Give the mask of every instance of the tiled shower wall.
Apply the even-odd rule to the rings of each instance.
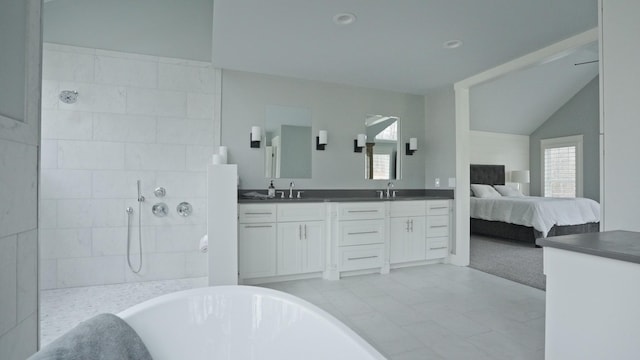
[[[214,98],[219,95],[215,72],[210,63],[50,44],[44,44],[43,60],[42,141],[40,212],[40,281],[42,289],[205,276],[207,272],[207,256],[198,251],[200,237],[206,233],[206,177],[205,166],[213,151],[214,135]],[[127,266],[127,216],[125,209],[133,206],[131,236],[133,252],[131,258],[133,264],[138,265],[138,215],[142,216],[142,232],[143,264],[140,274],[134,274]],[[66,104],[57,99],[61,89],[78,91],[78,101],[73,104]],[[163,218],[154,217],[151,210],[152,205],[159,202],[167,203],[170,215]],[[193,204],[193,214],[189,217],[180,217],[175,208],[182,200]],[[138,210],[136,182],[139,178],[142,183],[142,192],[146,199],[139,214]],[[167,196],[161,199],[154,197],[153,190],[159,186],[166,187]]]

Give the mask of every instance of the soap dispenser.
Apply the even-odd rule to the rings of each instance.
[[[273,183],[273,180],[271,180],[270,185],[268,187],[268,194],[267,194],[269,198],[274,198],[276,194],[276,190]]]

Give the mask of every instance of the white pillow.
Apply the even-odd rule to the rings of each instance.
[[[517,189],[510,186],[504,185],[495,185],[494,187],[502,196],[509,197],[524,197],[524,195]]]
[[[475,196],[481,198],[492,198],[501,197],[500,193],[497,192],[492,186],[483,184],[471,184],[471,188]]]

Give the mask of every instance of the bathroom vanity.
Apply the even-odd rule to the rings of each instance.
[[[451,199],[429,196],[416,196],[403,198],[380,199],[373,197],[342,197],[295,199],[238,200],[238,251],[240,283],[249,284],[314,277],[336,280],[345,275],[377,272],[388,273],[391,268],[447,262],[449,252],[451,208]]]

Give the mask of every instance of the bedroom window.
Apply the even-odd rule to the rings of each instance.
[[[583,135],[573,136],[541,140],[542,177],[543,193],[545,197],[582,197],[582,153]]]

